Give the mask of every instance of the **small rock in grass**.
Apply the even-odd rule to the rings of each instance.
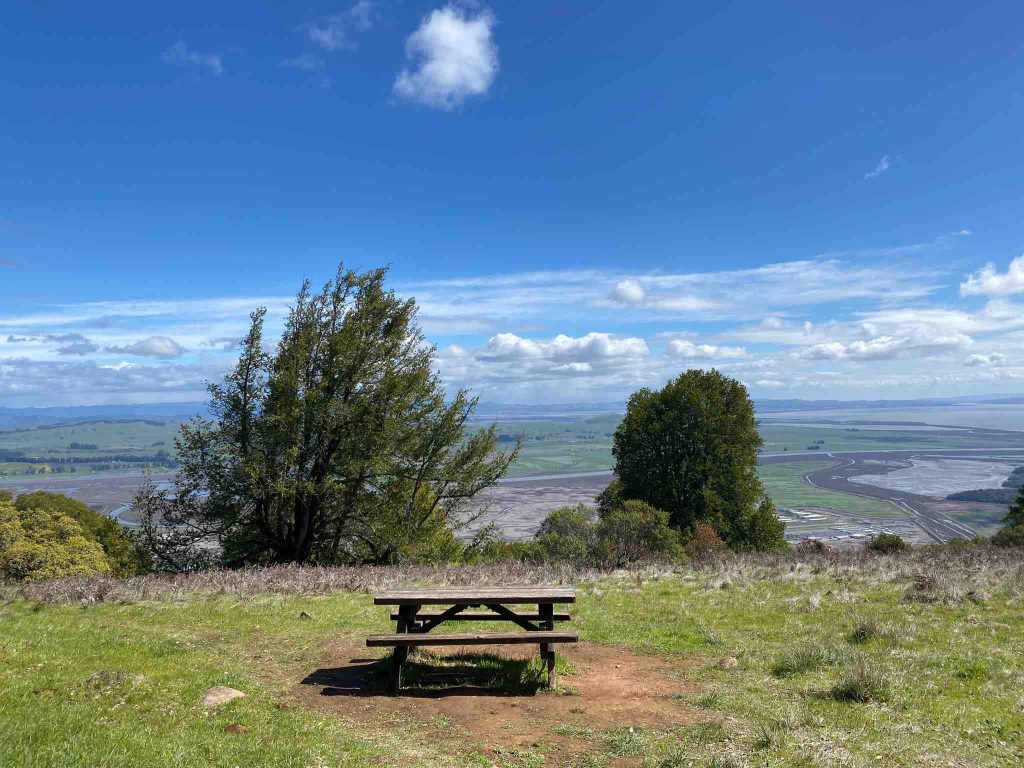
[[[202,700],[202,705],[207,708],[217,707],[235,700],[246,696],[246,694],[236,689],[224,686],[214,686],[206,691]]]
[[[720,660],[717,664],[718,668],[722,670],[727,670],[735,668],[738,666],[738,662],[737,658],[733,657],[725,657]]]

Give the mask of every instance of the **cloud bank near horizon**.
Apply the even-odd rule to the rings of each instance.
[[[525,402],[619,399],[638,388],[659,386],[688,367],[717,367],[747,383],[756,397],[920,397],[1016,390],[1024,383],[1024,356],[1018,351],[1024,330],[1024,256],[1012,259],[1004,270],[990,262],[963,276],[934,266],[961,232],[924,243],[866,251],[830,254],[736,270],[637,273],[624,269],[561,270],[460,277],[414,282],[392,280],[396,292],[418,299],[422,328],[438,348],[437,369],[450,387],[465,387],[489,399]],[[267,334],[279,333],[292,298],[283,296],[213,297],[202,299],[118,300],[35,306],[31,311],[0,315],[0,400],[9,405],[83,404],[203,398],[206,382],[218,380],[230,365],[253,308],[267,306]]]

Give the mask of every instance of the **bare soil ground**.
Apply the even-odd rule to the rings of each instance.
[[[636,654],[627,650],[584,642],[558,648],[572,667],[572,673],[560,675],[558,692],[496,690],[485,687],[478,670],[475,680],[472,666],[438,667],[445,672],[430,676],[431,687],[410,688],[397,697],[385,694],[380,686],[389,664],[389,658],[369,658],[366,649],[350,643],[337,646],[332,652],[330,665],[297,681],[292,694],[300,705],[344,716],[377,727],[390,723],[397,728],[407,728],[414,723],[423,737],[460,741],[464,749],[492,756],[543,745],[557,753],[553,765],[568,761],[576,755],[594,750],[593,741],[606,731],[622,728],[667,729],[684,726],[705,718],[682,703],[681,695],[693,693],[696,687],[684,679],[686,670],[699,662]],[[537,651],[527,646],[494,649],[505,659],[527,659]],[[469,649],[453,648],[432,650],[437,657],[460,657]],[[452,686],[444,686],[443,674],[449,675]],[[421,659],[424,666],[430,665],[430,656]]]

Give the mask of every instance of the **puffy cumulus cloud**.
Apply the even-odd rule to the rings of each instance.
[[[990,367],[1005,365],[1005,356],[999,353],[984,354],[980,353],[970,355],[964,360],[964,365],[968,367]]]
[[[921,328],[907,336],[878,336],[865,340],[858,340],[845,343],[838,341],[816,344],[793,353],[793,358],[799,360],[827,360],[876,361],[910,357],[922,357],[957,351],[969,346],[973,341],[969,336],[955,332],[935,333],[930,328]]]
[[[346,10],[321,18],[304,26],[310,41],[328,51],[356,48],[355,33],[368,31],[374,26],[376,13],[375,4],[370,0],[360,0]],[[300,56],[287,61],[301,69],[317,69],[323,63],[315,57]],[[315,62],[315,67],[306,66]]]
[[[749,354],[745,348],[704,344],[697,344],[687,339],[673,339],[667,343],[666,350],[669,355],[678,358],[700,360],[720,360],[739,359],[749,357]]]
[[[549,360],[553,362],[593,362],[645,357],[650,353],[645,340],[634,337],[621,337],[606,333],[592,333],[576,338],[561,334],[548,341],[523,338],[511,333],[501,333],[492,337],[479,356],[493,360]]]
[[[183,41],[179,41],[165,50],[162,55],[163,62],[174,66],[202,69],[207,71],[218,77],[223,74],[224,69],[220,54],[205,53],[192,49]]]
[[[993,263],[989,263],[976,272],[968,276],[960,285],[960,294],[966,296],[976,295],[989,296],[1005,296],[1024,292],[1024,256],[1018,256],[1011,261],[1005,273],[1000,273]]]
[[[470,98],[486,94],[497,75],[499,65],[497,48],[492,36],[496,20],[492,13],[484,8],[475,15],[453,5],[448,5],[443,8],[434,10],[423,19],[420,27],[409,36],[406,42],[406,55],[413,65],[399,72],[393,87],[395,94],[403,98],[441,109],[452,110]]]
[[[107,347],[105,351],[115,353],[146,357],[163,358],[167,359],[181,357],[186,350],[172,338],[165,336],[152,336],[147,338],[127,345]]]
[[[611,299],[624,304],[635,305],[641,304],[646,297],[646,292],[644,288],[637,279],[627,279],[617,283],[611,294]]]

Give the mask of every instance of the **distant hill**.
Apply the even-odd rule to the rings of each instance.
[[[181,402],[179,403],[157,403],[114,405],[42,407],[38,408],[14,408],[0,407],[0,430],[5,430],[106,420],[158,419],[167,421],[189,419],[198,414],[208,415],[206,404],[201,402]]]
[[[791,399],[761,399],[755,400],[756,411],[763,413],[790,411],[828,410],[851,410],[856,409],[870,410],[897,409],[911,407],[957,406],[975,404],[997,405],[1014,404],[1024,404],[1024,395],[994,395],[990,396],[963,396],[944,398],[929,398],[894,400],[813,400]]]

